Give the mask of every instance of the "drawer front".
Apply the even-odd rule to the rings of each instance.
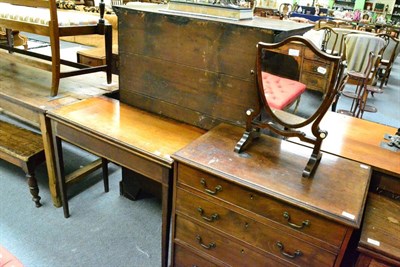
[[[319,79],[327,79],[327,76],[328,78],[330,74],[330,70],[329,65],[327,65],[323,63],[320,62],[307,60],[305,59],[303,62],[303,71],[312,73],[313,74],[317,75],[321,78]]]
[[[284,261],[271,255],[262,255],[250,249],[246,246],[240,244],[230,239],[207,228],[201,226],[191,221],[186,219],[181,216],[177,216],[176,219],[175,242],[188,245],[195,250],[198,250],[211,256],[231,266],[247,266],[251,267],[258,266],[293,266],[289,261]]]
[[[193,266],[202,267],[214,267],[219,266],[199,256],[191,251],[180,246],[176,244],[175,243],[174,251],[175,255],[174,256],[174,262],[173,266],[178,267],[195,267]]]
[[[301,78],[301,82],[305,83],[308,89],[316,90],[318,91],[325,92],[326,90],[327,85],[327,81],[331,72],[330,70],[330,66],[326,64],[321,62],[308,60],[304,59],[303,64],[303,66]]]
[[[270,225],[261,223],[245,216],[213,203],[207,200],[192,194],[190,192],[177,188],[176,209],[179,214],[184,214],[189,218],[195,219],[215,228],[251,245],[282,258],[286,260],[291,257],[283,255],[280,250],[277,243],[281,242],[287,249],[300,250],[302,255],[293,263],[311,263],[313,262],[318,263],[322,266],[331,266],[337,257],[333,254],[314,246],[296,237],[297,232],[293,230],[283,231],[276,229],[273,224]]]
[[[306,72],[302,72],[301,77],[301,82],[305,84],[307,88],[307,89],[319,91],[325,93],[326,89],[326,81],[324,77],[322,76],[309,73]]]
[[[330,62],[321,58],[312,51],[311,49],[305,48],[304,51],[304,58],[307,59],[318,61],[325,63],[329,63]],[[318,62],[314,62],[314,64],[319,64]]]
[[[338,248],[340,247],[345,236],[347,228],[334,222],[300,209],[296,207],[267,196],[258,194],[255,192],[244,187],[231,183],[225,180],[209,174],[196,170],[184,164],[179,164],[178,169],[178,183],[184,184],[208,195],[229,203],[236,205],[286,226],[291,229],[310,235],[326,242]],[[307,226],[303,225],[307,221],[309,222]]]

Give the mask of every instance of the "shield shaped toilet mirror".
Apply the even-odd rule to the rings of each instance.
[[[321,51],[309,40],[300,36],[292,36],[279,43],[272,44],[260,42],[257,46],[256,73],[256,81],[260,103],[259,110],[250,109],[246,111],[246,129],[242,137],[235,146],[235,152],[242,153],[251,142],[260,135],[261,129],[265,129],[284,138],[297,137],[303,142],[310,143],[313,147],[312,153],[302,175],[304,177],[311,177],[317,167],[322,155],[320,151],[322,140],[327,136],[327,132],[319,128],[319,123],[337,95],[342,79],[343,69],[340,56],[332,56]]]

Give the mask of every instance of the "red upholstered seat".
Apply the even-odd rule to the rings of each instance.
[[[23,267],[24,265],[14,256],[7,250],[3,247],[0,244],[0,267]]]
[[[264,86],[264,90],[266,98],[270,107],[272,108],[281,110],[293,103],[297,99],[301,96],[301,95],[306,89],[306,85],[297,81],[284,78],[265,72],[262,72],[262,78]]]

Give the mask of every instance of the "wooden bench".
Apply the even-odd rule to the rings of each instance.
[[[30,192],[32,195],[32,199],[35,203],[37,208],[41,206],[38,185],[34,173],[35,167],[45,161],[45,157],[43,144],[41,135],[37,134],[33,132],[3,121],[0,121],[0,158],[10,163],[20,167],[26,174]]]
[[[103,19],[104,13],[104,3],[100,2],[100,18],[92,15],[70,10],[57,10],[56,0],[0,0],[0,27],[6,28],[7,44],[0,44],[0,48],[7,49],[10,53],[14,52],[45,60],[51,61],[51,67],[33,62],[34,66],[52,71],[51,92],[51,96],[57,95],[60,81],[61,78],[101,71],[106,71],[107,75],[107,83],[111,83],[112,39],[112,26]],[[60,58],[60,37],[66,36],[87,35],[90,34],[97,34],[104,35],[105,45],[106,64],[93,67],[66,60]],[[36,53],[31,51],[14,48],[12,30],[17,30],[50,37],[51,52],[51,56]],[[76,68],[71,70],[61,71],[61,64]]]

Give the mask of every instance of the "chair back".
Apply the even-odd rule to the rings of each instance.
[[[377,36],[385,40],[385,46],[381,54],[382,56],[381,60],[393,63],[399,51],[398,50],[400,40],[395,38],[389,34],[387,33],[379,33],[381,34],[377,34]]]
[[[369,52],[373,52],[376,56],[381,56],[382,50],[385,46],[385,41],[375,35],[369,34],[359,34],[361,33],[353,34],[348,33],[345,37],[344,44],[344,51],[346,59],[348,71],[364,72],[368,63],[365,59],[369,57]]]
[[[322,51],[332,55],[339,55],[338,48],[338,33],[328,26],[324,26],[316,30],[318,31],[322,31],[324,32],[322,41],[321,45],[321,49]]]
[[[284,18],[288,18],[290,14],[292,11],[292,4],[288,3],[282,3],[281,5],[280,3],[279,10],[278,8],[280,15],[281,19]]]
[[[398,28],[396,28],[392,26],[386,26],[382,29],[382,33],[385,33],[395,38],[399,38],[400,29]]]

